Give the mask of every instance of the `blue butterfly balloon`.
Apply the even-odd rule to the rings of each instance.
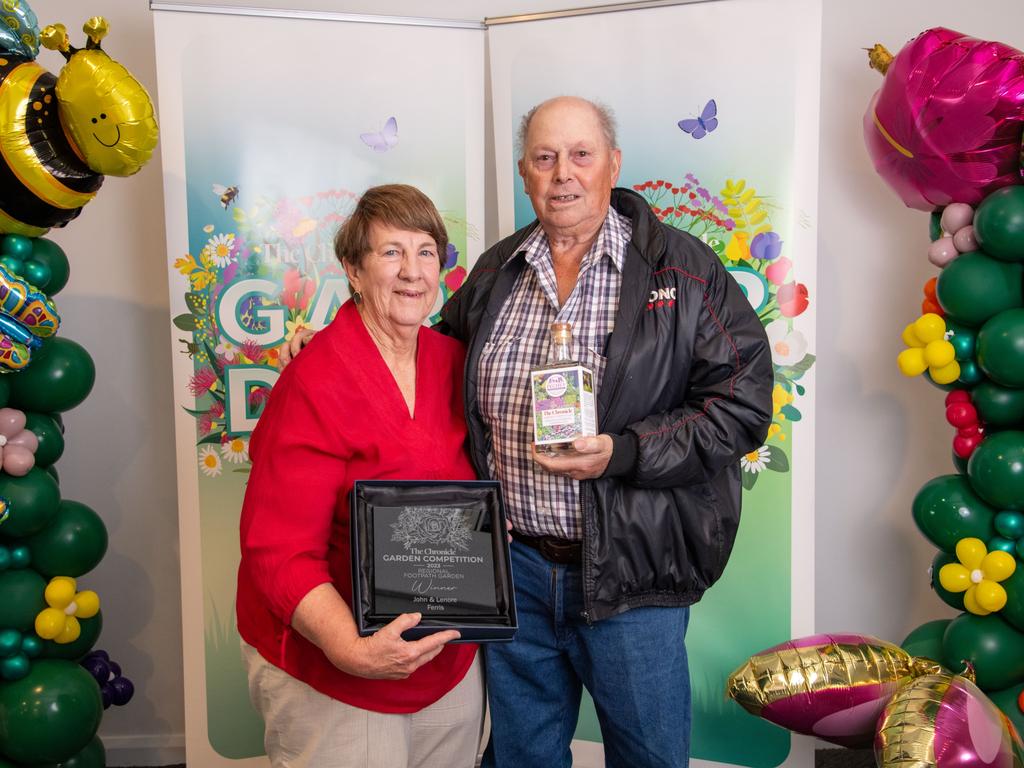
[[[378,152],[386,152],[398,144],[397,122],[395,117],[389,118],[380,132],[360,134],[360,139],[369,147]]]
[[[695,139],[700,139],[716,129],[718,125],[717,112],[717,106],[715,100],[711,98],[706,105],[699,118],[689,118],[678,121],[678,127]]]

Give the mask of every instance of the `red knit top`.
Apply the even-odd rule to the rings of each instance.
[[[413,713],[435,702],[461,681],[471,664],[477,646],[470,644],[451,645],[405,680],[372,680],[349,675],[334,667],[322,652],[289,625],[294,608],[311,589],[329,581],[351,605],[349,495],[356,479],[467,480],[476,478],[464,449],[466,434],[461,386],[465,352],[460,343],[424,327],[418,332],[416,396],[413,418],[394,379],[351,301],[342,306],[334,319],[281,374],[249,443],[252,469],[241,515],[241,552],[236,607],[240,636],[267,660],[322,693],[353,706],[386,713]]]

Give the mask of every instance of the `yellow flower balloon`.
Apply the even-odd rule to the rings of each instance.
[[[926,313],[910,324],[906,326],[902,334],[902,339],[908,348],[900,353],[897,359],[897,365],[902,374],[909,377],[918,376],[927,370],[932,380],[939,384],[949,384],[954,382],[961,376],[961,369],[955,358],[956,354],[955,348],[946,338],[946,323],[942,317],[933,313]]]
[[[939,584],[949,592],[957,593],[964,592],[964,605],[966,610],[977,615],[984,615],[1001,610],[1006,605],[1008,597],[1004,587],[999,583],[1010,577],[1016,569],[1016,559],[1009,554],[998,550],[989,553],[984,542],[976,538],[964,538],[957,542],[955,550],[959,562],[946,564],[939,571]]]
[[[58,576],[51,579],[44,591],[44,598],[49,606],[41,611],[35,619],[35,629],[38,636],[46,640],[52,640],[59,644],[71,643],[78,639],[81,633],[79,618],[91,618],[99,613],[100,603],[98,595],[92,590],[77,591],[77,584],[74,578]]]

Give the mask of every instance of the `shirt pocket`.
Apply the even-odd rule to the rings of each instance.
[[[478,371],[479,383],[479,393],[478,398],[483,416],[489,427],[493,427],[493,422],[507,414],[510,399],[516,395],[513,383],[518,379],[517,372],[521,365],[520,361],[523,338],[519,336],[508,336],[485,342],[480,355]]]
[[[580,345],[579,349],[580,359],[580,363],[591,370],[595,379],[595,397],[599,391],[602,385],[604,372],[607,365],[607,358],[592,347],[584,345]]]

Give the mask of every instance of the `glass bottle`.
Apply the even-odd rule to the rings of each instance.
[[[597,435],[596,402],[593,372],[572,356],[572,327],[570,323],[556,322],[550,325],[550,346],[547,364],[530,371],[533,414],[534,440],[538,450],[548,452],[572,452],[572,442],[580,437]]]

